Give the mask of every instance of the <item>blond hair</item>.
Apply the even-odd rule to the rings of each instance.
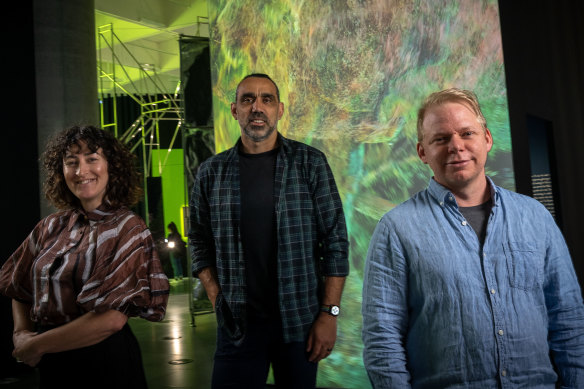
[[[485,131],[487,127],[486,120],[481,110],[477,97],[472,91],[456,88],[451,88],[433,93],[428,96],[418,111],[417,130],[418,142],[422,142],[423,136],[423,123],[427,110],[432,107],[441,105],[449,102],[460,103],[468,107],[475,114],[480,125],[481,125]]]

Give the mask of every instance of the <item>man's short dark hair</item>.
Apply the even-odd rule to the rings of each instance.
[[[271,77],[266,74],[260,73],[253,73],[244,77],[239,83],[236,89],[235,100],[236,103],[238,98],[239,87],[243,81],[249,78],[263,78],[267,79],[273,83],[276,89],[276,93],[278,101],[279,103],[280,99],[279,88],[275,82]]]

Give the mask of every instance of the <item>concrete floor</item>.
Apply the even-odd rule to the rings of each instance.
[[[131,327],[140,344],[145,372],[150,389],[183,388],[210,388],[216,335],[216,322],[214,314],[203,313],[192,316],[189,307],[189,293],[185,287],[187,283],[183,280],[177,283],[173,281],[173,292],[170,296],[165,319],[161,322],[152,323],[145,320],[132,318],[130,322]]]
[[[129,323],[141,347],[142,357],[149,389],[168,389],[172,388],[205,389],[210,388],[216,337],[216,316],[209,310],[210,304],[207,300],[189,301],[194,292],[187,279],[179,280],[171,280],[171,290],[165,320],[155,323],[136,318],[130,318]],[[14,363],[10,366],[0,366],[0,368],[8,369],[9,373],[0,375],[0,389],[29,389],[38,387],[38,379],[36,370],[25,365]],[[271,372],[265,388],[274,388]]]
[[[150,389],[185,388],[210,388],[211,373],[213,364],[213,354],[215,349],[216,327],[215,316],[207,310],[195,310],[194,321],[195,326],[191,325],[193,318],[189,304],[190,293],[187,278],[180,281],[171,280],[171,291],[165,319],[161,322],[153,323],[142,319],[130,318],[129,323],[140,344],[146,376]],[[38,387],[37,370],[24,366],[18,367],[11,376],[0,380],[0,389],[28,389]]]

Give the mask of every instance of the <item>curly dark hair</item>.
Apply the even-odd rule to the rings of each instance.
[[[135,156],[109,132],[90,125],[88,126],[73,126],[57,134],[49,140],[42,159],[45,170],[47,174],[44,184],[45,197],[56,207],[60,209],[81,208],[80,200],[69,190],[65,180],[63,170],[64,158],[68,150],[74,145],[81,147],[80,141],[86,143],[88,148],[93,152],[101,148],[108,163],[108,182],[104,198],[110,206],[116,208],[122,206],[131,206],[137,203],[142,196],[141,177],[134,165]]]

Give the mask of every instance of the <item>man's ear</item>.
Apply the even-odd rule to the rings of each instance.
[[[239,119],[237,117],[237,108],[235,103],[231,103],[231,113],[235,120]]]
[[[278,119],[279,121],[282,117],[284,112],[284,104],[283,102],[279,102],[278,113]]]
[[[419,157],[423,163],[427,164],[427,161],[424,148],[420,141],[419,143],[418,141],[416,148],[417,146],[417,153]]]
[[[493,144],[493,140],[492,135],[489,129],[487,127],[485,130],[485,134],[487,145],[487,152],[491,152],[490,151],[492,148]]]

